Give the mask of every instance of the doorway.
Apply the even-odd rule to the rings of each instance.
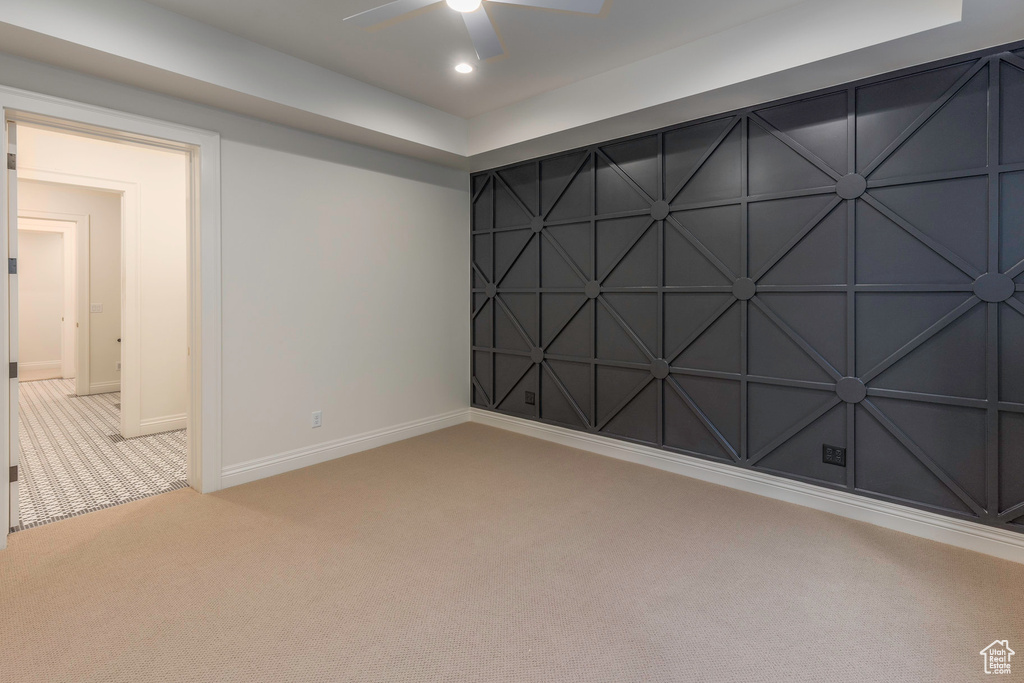
[[[120,342],[122,374],[130,362],[140,368],[153,357],[160,343],[183,351],[179,365],[184,407],[176,412],[168,411],[167,391],[154,399],[147,397],[143,379],[158,374],[158,370],[138,371],[131,409],[137,409],[135,433],[125,429],[122,419],[116,420],[117,431],[96,423],[86,427],[94,432],[107,431],[108,442],[128,443],[136,456],[145,443],[137,439],[160,439],[183,452],[184,477],[179,482],[204,492],[219,489],[220,461],[220,386],[219,137],[215,134],[0,87],[0,102],[5,112],[5,144],[8,157],[5,210],[1,214],[10,274],[3,288],[7,312],[2,340],[11,364],[9,392],[2,392],[7,433],[3,441],[4,470],[10,469],[10,486],[0,487],[0,519],[8,529],[21,526],[19,478],[23,450],[19,426],[22,403],[50,401],[51,425],[56,415],[68,419],[72,407],[60,404],[60,399],[77,399],[83,406],[77,410],[95,417],[115,410],[124,414],[127,387],[85,394],[78,390],[84,374],[92,370],[95,350],[87,357],[83,349],[94,345],[95,335],[82,345],[82,323],[94,317],[97,303],[91,294],[76,292],[77,336],[61,346],[61,376],[38,381],[66,383],[40,396],[20,390],[17,369],[19,358],[19,274],[16,270],[19,254],[19,176],[42,183],[88,187],[88,173],[32,167],[25,155],[19,159],[19,128],[113,145],[121,149],[160,151],[180,158],[182,195],[180,242],[182,246],[180,314],[174,322],[158,320],[168,307],[160,295],[170,290],[165,279],[155,287],[146,280],[154,271],[153,263],[142,260],[154,254],[167,257],[167,245],[145,243],[152,236],[130,220],[140,209],[138,182],[102,178],[90,188],[116,194],[122,210],[122,249],[142,258],[123,260],[120,270],[121,292],[115,305],[122,313]],[[156,346],[147,343],[147,327],[165,331],[148,336],[158,338]],[[59,223],[60,216],[30,217]],[[32,207],[34,212],[57,214],[62,212]],[[96,469],[96,460],[87,458],[84,466]],[[108,406],[81,403],[106,400]],[[0,548],[6,545],[6,534],[0,534]],[[147,313],[146,302],[158,302]],[[91,159],[106,159],[109,155],[92,155]],[[145,479],[136,461],[136,475]],[[78,217],[64,222],[78,225]],[[88,387],[96,389],[95,377]]]
[[[76,223],[66,220],[33,218],[21,215],[18,222],[19,247],[22,269],[19,284],[19,346],[21,358],[19,372],[20,382],[64,378],[74,380],[77,367],[75,322],[77,318],[76,247]]]
[[[19,490],[10,514],[12,529],[24,529],[187,486],[187,265],[186,258],[188,158],[184,152],[121,143],[40,126],[20,125],[17,132],[21,166],[18,170],[18,298],[11,301],[11,327],[18,330],[19,365],[28,365],[27,372],[19,372]],[[75,263],[74,253],[65,255],[63,227],[70,245],[75,238],[71,223],[51,220],[62,216],[84,216],[89,235],[80,242],[83,277],[75,288],[72,273],[64,277],[64,262]],[[80,381],[74,381],[77,371],[65,372],[63,357],[70,361],[75,341],[82,345]],[[64,300],[78,294],[88,303],[80,315],[64,315]],[[78,339],[62,343],[65,318],[73,317]],[[26,218],[26,214],[51,216],[50,221]]]

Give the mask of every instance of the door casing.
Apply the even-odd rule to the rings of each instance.
[[[189,350],[187,475],[190,486],[203,493],[219,490],[221,483],[221,246],[220,135],[212,132],[20,90],[0,87],[0,109],[4,114],[5,130],[13,133],[19,123],[130,144],[182,151],[189,155],[188,264],[188,330]],[[0,413],[9,417],[1,422],[3,433],[0,439],[0,473],[8,472],[11,464],[17,462],[17,378],[9,378],[9,391],[0,392]],[[17,172],[4,165],[5,207],[0,212],[0,244],[6,258],[16,254],[16,245],[10,246],[12,228],[16,239]],[[17,275],[10,275],[0,283],[0,299],[5,307],[0,319],[0,354],[16,361],[16,343],[12,350],[11,335],[17,333],[16,322],[11,316],[10,298],[17,295]],[[12,486],[0,486],[0,547],[5,548],[10,521]],[[4,153],[16,153],[16,143],[5,134]]]

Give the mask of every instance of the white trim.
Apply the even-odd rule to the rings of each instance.
[[[59,371],[62,366],[62,362],[59,358],[55,360],[24,362],[20,362],[18,367],[20,376],[21,371],[25,369],[34,370],[54,370]]]
[[[353,436],[297,449],[223,468],[221,479],[224,488],[250,482],[400,441],[470,421],[469,409],[460,409],[451,412]]]
[[[189,294],[189,453],[187,467],[189,485],[204,493],[219,489],[222,457],[221,226],[220,137],[217,133],[8,87],[0,87],[0,105],[7,121],[18,121],[126,143],[180,150],[189,154],[190,183],[189,244],[190,273]],[[10,463],[10,449],[5,445],[0,464],[5,468]],[[0,212],[3,222],[1,236],[7,233],[7,212]],[[9,316],[0,316],[3,326],[8,325]],[[12,173],[7,176],[9,184],[16,176]]]
[[[110,381],[106,382],[93,383],[89,385],[88,395],[116,392],[120,391],[120,381]]]
[[[187,428],[187,414],[180,414],[142,420],[140,426],[140,435],[147,435],[176,430]]]
[[[1019,563],[1024,563],[1024,534],[986,526],[900,505],[728,465],[550,425],[473,408],[471,412],[471,421],[575,448],[672,472],[696,479],[808,507]]]
[[[56,360],[27,362],[19,362],[18,367],[18,377],[19,383],[50,379],[58,379],[62,377],[63,363],[61,359]]]

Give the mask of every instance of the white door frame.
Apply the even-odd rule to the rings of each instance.
[[[74,262],[75,290],[74,321],[75,377],[76,394],[83,395],[87,392],[89,385],[89,308],[89,289],[90,219],[88,215],[29,210],[18,207],[19,220],[23,218],[40,221],[48,221],[74,223],[74,237],[75,251]],[[23,177],[20,170],[19,178]]]
[[[62,302],[61,351],[61,378],[71,378],[76,376],[77,356],[77,323],[80,285],[78,249],[78,221],[54,217],[55,213],[41,216],[42,212],[18,210],[18,234],[28,232],[59,234],[62,239],[62,268],[64,280]],[[19,362],[19,379],[23,365]]]
[[[220,136],[216,133],[25,91],[0,86],[0,104],[5,120],[127,143],[183,151],[189,155],[190,169],[188,227],[189,297],[189,381],[188,432],[189,452],[187,465],[189,485],[203,493],[220,489],[222,452],[221,447],[221,255]],[[9,359],[10,292],[17,287],[8,276],[0,287],[5,310],[0,320],[3,355]],[[8,487],[0,485],[0,548],[5,547],[10,507]],[[6,209],[0,212],[0,240],[6,258],[11,219]],[[9,438],[2,438],[1,473],[7,472],[11,461]],[[9,415],[12,407],[9,393],[0,391],[0,415]],[[16,191],[16,171],[9,171],[4,163],[3,170],[8,192]],[[2,426],[5,436],[10,427],[5,422]]]

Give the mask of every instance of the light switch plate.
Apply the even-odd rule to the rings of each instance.
[[[90,313],[103,313],[103,303],[90,303]]]

